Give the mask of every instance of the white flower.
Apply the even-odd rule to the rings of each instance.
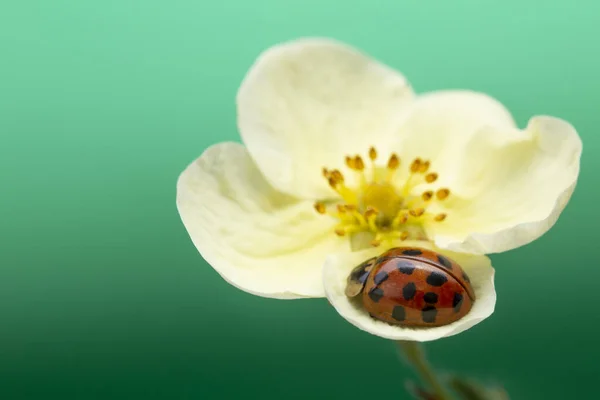
[[[425,341],[455,334],[490,316],[495,306],[494,271],[484,254],[509,250],[531,242],[547,231],[555,222],[571,196],[577,181],[582,144],[574,128],[563,120],[545,116],[532,117],[525,129],[519,129],[506,109],[488,95],[467,91],[441,91],[415,95],[404,76],[350,47],[328,39],[303,39],[275,46],[261,55],[246,76],[237,96],[239,130],[244,144],[220,143],[209,148],[181,174],[177,186],[177,206],[185,226],[201,255],[226,281],[252,294],[276,298],[327,297],[339,313],[351,323],[369,332],[387,338]],[[365,258],[403,242],[436,249],[456,259],[470,276],[478,300],[466,317],[450,325],[422,330],[402,328],[376,321],[348,301],[343,290],[349,271]],[[352,252],[351,241],[366,238],[378,248]]]

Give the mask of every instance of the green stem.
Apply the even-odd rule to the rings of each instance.
[[[437,377],[433,369],[427,360],[425,353],[420,343],[412,341],[398,341],[399,346],[408,361],[414,369],[419,375],[423,382],[429,385],[438,400],[451,400],[453,399]]]

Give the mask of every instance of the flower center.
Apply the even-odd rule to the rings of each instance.
[[[361,155],[346,156],[345,165],[357,176],[356,185],[348,186],[342,171],[323,168],[323,175],[332,189],[340,195],[341,200],[329,202],[315,202],[315,208],[317,212],[331,216],[339,220],[334,232],[339,236],[352,235],[361,232],[370,232],[374,235],[370,245],[377,246],[386,241],[403,240],[428,240],[422,225],[428,222],[440,223],[446,219],[446,213],[433,213],[428,211],[431,205],[438,201],[443,201],[449,197],[451,191],[447,188],[433,189],[439,174],[430,171],[430,161],[417,158],[409,164],[407,177],[401,180],[396,176],[401,166],[401,159],[395,154],[391,155],[386,165],[377,165],[377,150],[371,146],[368,153],[369,161],[368,171]],[[425,191],[417,192],[416,188],[424,185],[428,185]]]

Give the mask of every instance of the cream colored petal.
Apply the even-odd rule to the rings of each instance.
[[[183,171],[177,183],[177,206],[182,220],[195,246],[203,257],[226,281],[243,290],[261,296],[278,298],[323,297],[322,276],[322,266],[327,253],[348,250],[348,243],[332,234],[332,220],[315,212],[312,203],[298,200],[278,192],[267,183],[254,164],[247,151],[242,145],[235,143],[221,143],[211,147]]]
[[[418,157],[424,160],[430,160],[432,171],[439,173],[441,183],[449,183],[456,179],[457,169],[457,162],[461,157],[465,144],[483,127],[494,127],[500,129],[511,129],[515,128],[514,120],[508,110],[497,100],[483,93],[463,90],[446,90],[420,94],[402,116],[402,123],[400,127],[393,147],[397,150],[402,159],[405,166],[398,175],[399,180],[406,179],[407,168],[411,161]]]
[[[480,130],[467,145],[459,160],[458,177],[452,185],[453,198],[444,203],[448,216],[444,222],[428,226],[430,236],[438,246],[456,251],[486,254],[510,250],[526,244],[540,237],[554,225],[573,193],[579,173],[582,143],[574,127],[567,122],[553,117],[540,116],[531,119],[525,130],[488,128]]]
[[[463,318],[449,325],[430,328],[412,328],[397,326],[373,319],[361,306],[354,301],[350,301],[344,292],[348,275],[354,266],[367,259],[381,253],[383,249],[375,249],[351,253],[345,253],[330,255],[326,260],[323,272],[323,279],[327,298],[341,316],[354,325],[364,331],[387,339],[426,342],[458,334],[472,327],[485,319],[493,313],[495,307],[496,297],[494,286],[494,270],[489,259],[484,256],[461,254],[437,249],[437,251],[455,260],[469,276],[476,296],[476,300],[470,312]],[[432,249],[431,245],[421,242],[404,242],[408,246],[416,246]]]
[[[395,133],[400,112],[412,99],[413,93],[404,77],[381,63],[350,47],[330,39],[308,38],[276,45],[261,54],[243,81],[237,97],[238,124],[242,139],[265,176],[275,187],[284,192],[306,198],[325,198],[333,193],[321,175],[322,167],[343,168],[345,155],[360,154],[365,157],[371,145],[385,148]]]

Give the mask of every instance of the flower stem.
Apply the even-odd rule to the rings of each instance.
[[[398,345],[403,352],[406,358],[410,364],[418,374],[424,383],[428,384],[435,395],[437,400],[452,400],[452,398],[448,392],[441,383],[427,359],[424,351],[420,343],[413,341],[398,341]]]

